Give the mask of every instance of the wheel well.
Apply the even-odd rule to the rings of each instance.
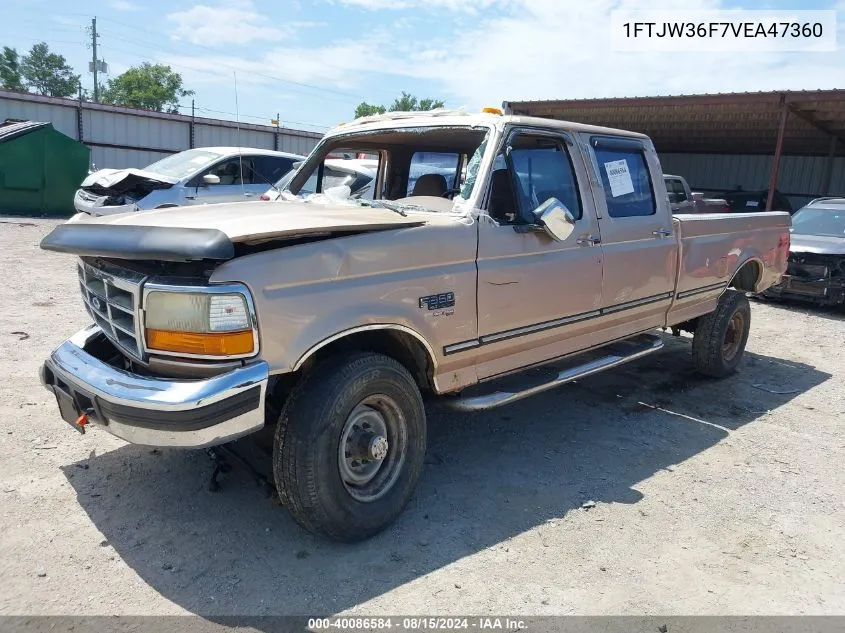
[[[386,355],[398,361],[411,373],[421,390],[429,390],[433,383],[433,362],[424,344],[414,336],[403,331],[387,328],[351,333],[319,349],[308,358],[299,371],[307,371],[317,363],[330,356],[353,351],[370,351]]]
[[[748,292],[754,292],[758,280],[759,280],[761,268],[759,263],[753,259],[743,264],[734,276],[728,286]]]

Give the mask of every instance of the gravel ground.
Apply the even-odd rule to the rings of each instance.
[[[484,415],[429,411],[430,450],[420,487],[407,511],[389,531],[359,546],[338,545],[304,534],[283,509],[270,502],[242,468],[224,476],[219,494],[206,491],[212,466],[203,453],[130,446],[97,429],[81,437],[61,422],[54,399],[38,384],[37,369],[50,350],[87,323],[78,294],[72,257],[39,251],[38,243],[56,221],[0,219],[0,260],[4,276],[0,309],[0,504],[0,614],[155,614],[250,615],[354,612],[362,614],[845,614],[845,494],[843,414],[845,410],[845,312],[754,302],[751,340],[741,373],[725,381],[702,380],[691,371],[688,340],[667,337],[667,350],[624,367]]]

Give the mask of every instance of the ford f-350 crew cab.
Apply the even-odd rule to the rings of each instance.
[[[429,114],[395,113],[357,120],[330,131],[289,182],[279,201],[234,203],[83,219],[59,226],[41,242],[44,249],[77,254],[80,291],[94,324],[60,345],[43,364],[41,379],[57,398],[62,417],[80,430],[92,423],[130,442],[154,446],[209,447],[275,425],[274,476],[281,500],[304,528],[339,540],[354,541],[374,535],[393,521],[407,504],[422,469],[426,444],[426,418],[421,393],[451,396],[444,401],[461,410],[485,410],[657,351],[663,345],[655,327],[693,332],[692,360],[702,373],[720,378],[736,370],[751,326],[746,292],[763,292],[785,272],[789,243],[789,215],[782,213],[671,215],[658,157],[648,136],[561,121],[437,110]],[[350,199],[348,188],[322,189],[325,156],[345,152],[379,157],[373,200]]]

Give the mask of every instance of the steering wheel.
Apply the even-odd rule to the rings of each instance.
[[[451,188],[446,190],[442,195],[441,193],[441,197],[447,198],[456,194],[460,193],[461,189],[459,188]]]

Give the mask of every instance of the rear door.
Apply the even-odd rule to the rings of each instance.
[[[659,161],[650,141],[627,137],[585,135],[593,168],[598,177],[593,183],[604,257],[602,292],[602,322],[608,339],[618,338],[657,327],[663,323],[673,295],[677,264],[678,249]]]

